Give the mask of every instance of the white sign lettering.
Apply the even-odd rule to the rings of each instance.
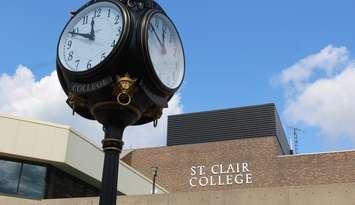
[[[246,184],[253,184],[253,176],[250,170],[249,164],[246,162],[241,163],[225,164],[214,164],[210,166],[200,165],[195,166],[191,166],[190,171],[191,169],[189,183],[191,187],[195,187],[218,186],[231,185],[235,184],[239,185]]]

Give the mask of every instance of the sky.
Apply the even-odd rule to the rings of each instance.
[[[166,137],[166,116],[170,114],[178,114],[268,103],[275,103],[281,118],[288,137],[292,137],[292,127],[300,128],[298,153],[323,152],[355,149],[355,90],[355,0],[312,0],[286,1],[282,0],[260,1],[252,0],[246,1],[232,0],[218,1],[158,0],[159,3],[173,20],[179,30],[184,46],[186,58],[186,70],[185,81],[165,112],[158,128],[154,129],[150,124],[140,127],[130,127],[125,134],[126,148],[161,146],[165,145]],[[98,144],[103,134],[97,123],[84,120],[77,116],[72,117],[68,108],[64,103],[65,97],[57,81],[55,70],[56,48],[59,36],[69,17],[69,12],[78,8],[88,1],[82,0],[38,0],[34,1],[22,0],[3,1],[0,17],[0,103],[0,112],[13,115],[67,124],[87,136]]]

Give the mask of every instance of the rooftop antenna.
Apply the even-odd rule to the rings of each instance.
[[[291,138],[289,138],[291,151],[291,154],[293,154],[293,149],[294,151],[293,144],[293,139]]]
[[[293,131],[293,141],[291,138],[291,150],[293,150],[293,154],[297,154],[298,152],[298,144],[299,146],[298,134],[299,132],[303,132],[303,130],[299,128],[295,127],[288,127],[291,128]]]

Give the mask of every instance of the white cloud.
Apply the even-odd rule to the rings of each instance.
[[[286,118],[290,124],[304,123],[305,125],[319,128],[322,134],[334,140],[341,138],[350,138],[355,144],[355,91],[355,68],[354,59],[350,59],[349,50],[345,47],[335,47],[330,45],[323,49],[318,53],[310,55],[302,59],[291,66],[283,70],[277,78],[285,91],[287,104],[284,113]]]
[[[329,45],[323,49],[318,53],[310,55],[298,61],[291,66],[283,70],[276,80],[284,86],[288,87],[288,94],[292,95],[296,92],[302,91],[313,76],[318,73],[322,73],[328,77],[333,75],[340,69],[348,62],[349,56],[349,52],[346,47],[336,47]]]
[[[158,120],[158,127],[154,128],[152,123],[140,126],[139,127],[135,126],[128,127],[124,134],[124,140],[126,148],[141,147],[146,147],[146,145],[162,146],[166,145],[167,123],[167,116],[170,115],[179,114],[183,112],[180,95],[176,95],[170,100],[168,109],[164,109],[162,117]]]
[[[17,116],[28,117],[41,120],[69,125],[98,144],[100,144],[103,134],[101,127],[97,122],[85,119],[77,115],[72,116],[72,110],[65,104],[66,96],[61,87],[55,71],[36,82],[32,71],[21,64],[13,75],[3,74],[0,75],[0,113],[12,114]],[[166,141],[167,114],[177,114],[182,113],[182,106],[179,94],[173,97],[169,103],[169,108],[164,110],[163,115],[157,128],[153,128],[151,123],[146,125],[131,127],[126,130],[124,134],[124,138],[126,142],[126,148],[148,147],[165,145]]]

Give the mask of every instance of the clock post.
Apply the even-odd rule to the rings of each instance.
[[[137,121],[141,113],[137,109],[132,106],[127,107],[123,107],[120,103],[112,102],[107,102],[98,104],[91,109],[95,117],[99,122],[103,124],[103,128],[105,135],[102,144],[105,157],[104,158],[104,164],[102,176],[102,181],[100,199],[100,205],[116,205],[117,187],[117,183],[119,163],[119,156],[122,150],[123,144],[122,138],[125,127],[133,122]]]
[[[72,109],[74,114],[76,113],[85,118],[97,121],[103,125],[104,135],[102,146],[105,156],[103,168],[100,201],[100,205],[116,205],[119,156],[124,144],[122,138],[125,128],[132,125],[140,125],[153,122],[156,127],[157,121],[161,116],[163,109],[168,107],[168,102],[181,85],[183,81],[185,72],[185,60],[182,42],[175,26],[162,8],[154,0],[92,0],[71,14],[73,15],[65,27],[59,39],[57,51],[57,74],[62,87],[68,98],[66,102]]]
[[[105,137],[103,141],[102,141],[104,153],[105,153],[103,173],[102,176],[102,186],[100,198],[100,205],[111,204],[116,204],[117,186],[118,171],[119,163],[119,156],[121,152],[123,145],[122,137],[124,128],[120,127],[110,126],[105,126]]]

